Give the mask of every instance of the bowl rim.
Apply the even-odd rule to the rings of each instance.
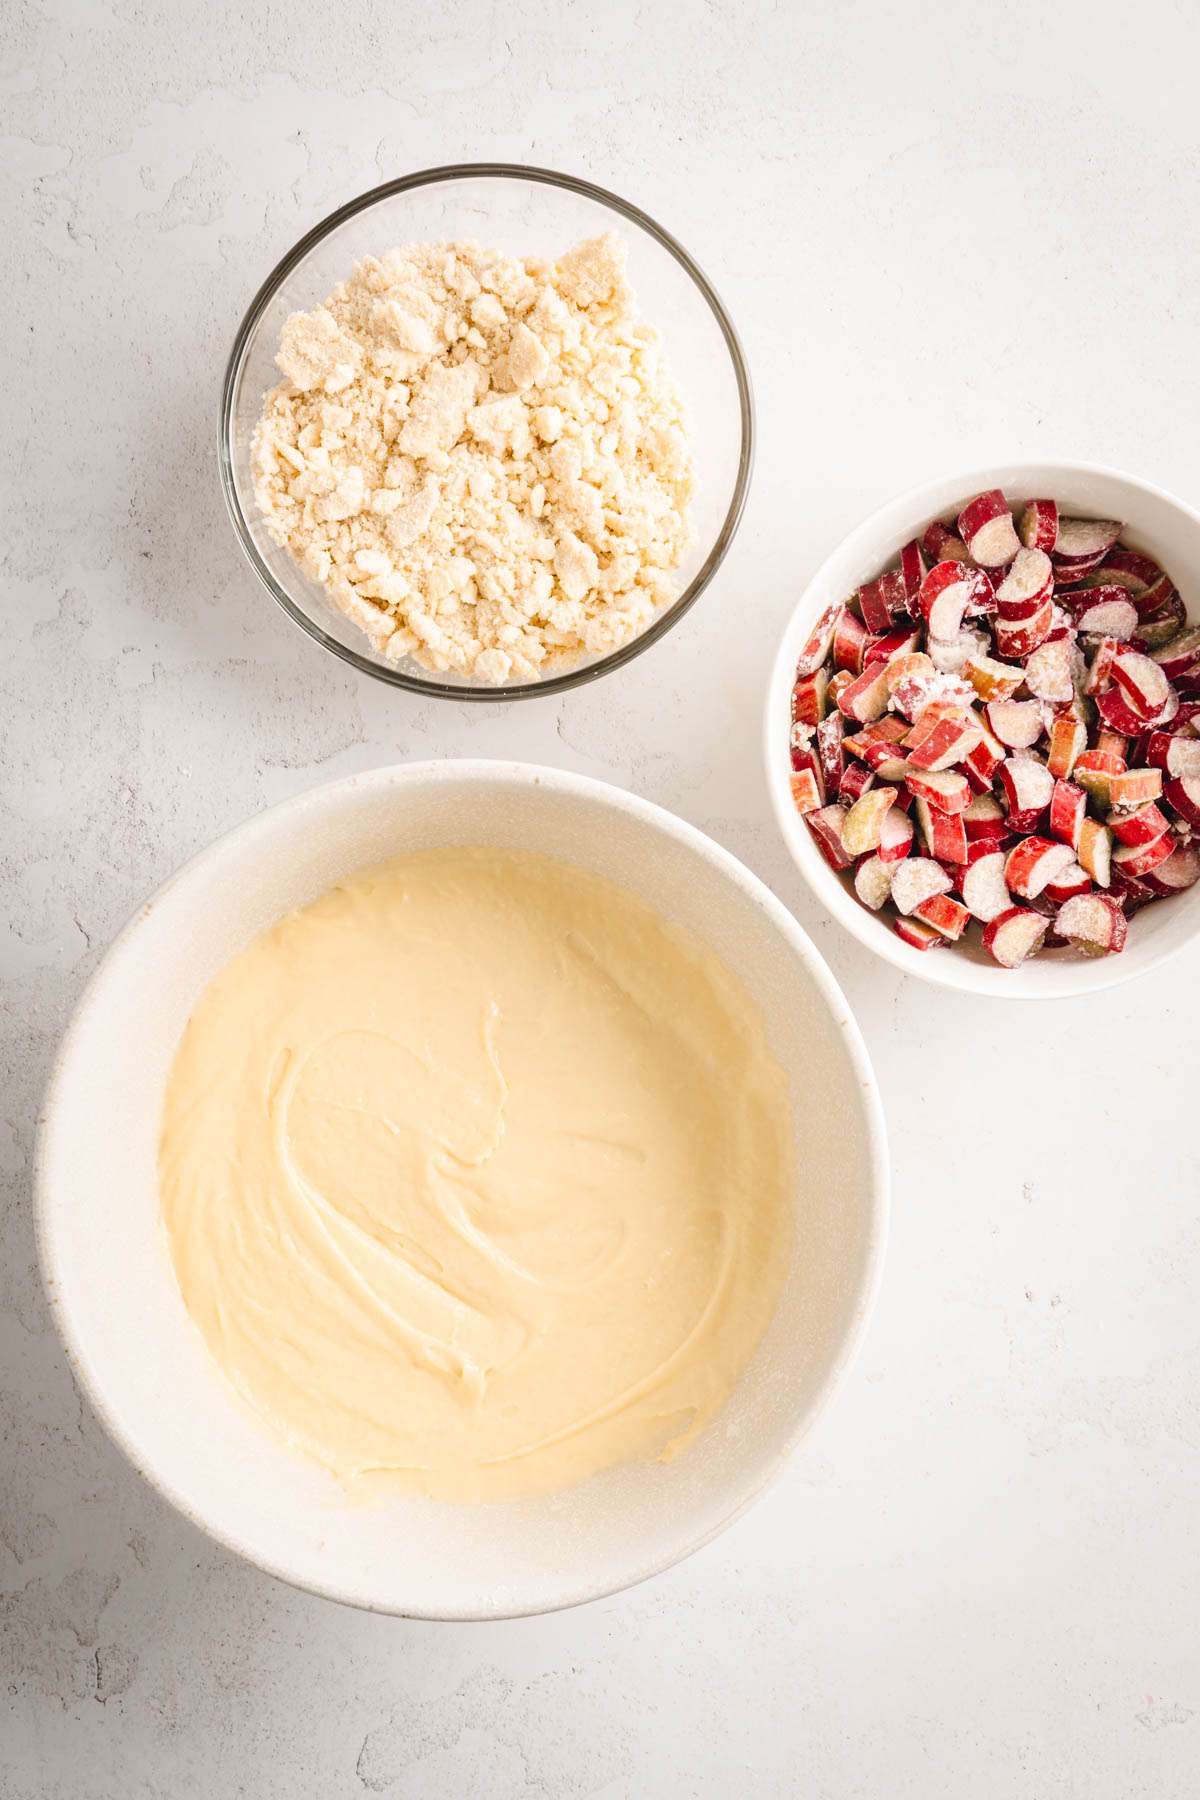
[[[1186,946],[1168,944],[1131,959],[1126,955],[1062,964],[1059,976],[1034,988],[1021,981],[1021,971],[1005,971],[950,954],[943,958],[909,947],[864,909],[824,861],[792,805],[777,727],[791,687],[793,663],[802,626],[814,608],[814,598],[838,563],[859,556],[859,548],[883,533],[909,532],[919,519],[930,519],[953,504],[955,498],[996,486],[1020,486],[1030,473],[1102,478],[1128,486],[1178,511],[1200,535],[1200,513],[1174,492],[1112,465],[1043,453],[1010,456],[962,471],[949,471],[891,497],[871,512],[833,547],[807,582],[783,629],[768,680],[762,722],[762,746],[767,786],[777,824],[793,861],[819,903],[862,945],[898,969],[941,988],[993,1000],[1035,1001],[1073,998],[1112,989],[1164,963]]]
[[[777,1479],[839,1390],[861,1349],[880,1287],[888,1235],[891,1183],[885,1116],[875,1074],[862,1033],[840,987],[813,942],[790,912],[757,875],[714,839],[654,802],[588,776],[519,761],[464,758],[389,765],[328,782],[262,809],[205,845],[142,902],[109,945],[81,992],[54,1057],[38,1117],[32,1174],[34,1217],[39,1267],[51,1315],[76,1383],[111,1439],[157,1494],[199,1530],[236,1556],[293,1587],[372,1612],[417,1619],[476,1622],[542,1615],[618,1594],[676,1565],[730,1527]],[[827,1371],[810,1404],[796,1415],[770,1463],[754,1481],[743,1487],[714,1524],[684,1537],[667,1555],[632,1563],[621,1577],[577,1582],[552,1601],[505,1607],[403,1608],[306,1572],[294,1563],[256,1553],[230,1525],[205,1518],[182,1488],[162,1478],[118,1421],[85,1338],[80,1335],[58,1279],[56,1240],[66,1208],[54,1195],[59,1140],[71,1130],[61,1102],[78,1039],[90,1014],[136,952],[141,926],[160,899],[236,844],[251,842],[267,820],[296,820],[369,788],[402,789],[464,781],[500,787],[538,788],[605,804],[663,833],[710,863],[767,917],[814,982],[845,1049],[865,1113],[862,1260],[849,1287],[851,1303],[848,1325],[829,1358]]]
[[[754,398],[748,362],[732,318],[706,274],[682,244],[648,213],[606,188],[561,171],[521,163],[481,162],[442,165],[417,171],[379,185],[356,196],[321,219],[276,264],[253,297],[236,332],[223,377],[218,431],[218,466],[224,501],[240,547],[257,577],[288,616],[316,642],[360,672],[400,689],[427,696],[472,702],[500,702],[560,694],[623,667],[662,638],[694,605],[716,574],[736,536],[747,501],[754,462],[756,435]],[[283,281],[317,245],[344,223],[382,201],[418,188],[468,179],[520,180],[563,189],[607,207],[644,230],[685,270],[713,315],[730,354],[738,395],[740,434],[738,468],[729,505],[706,559],[684,591],[631,642],[588,665],[538,681],[493,688],[472,684],[454,685],[386,666],[331,636],[292,599],[260,555],[237,492],[231,450],[235,398],[250,341],[262,315]]]

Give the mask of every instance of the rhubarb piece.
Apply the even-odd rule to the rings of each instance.
[[[1109,520],[1066,518],[1060,517],[1054,549],[1056,557],[1065,562],[1077,562],[1094,557],[1105,557],[1117,542],[1122,528],[1120,523]]]
[[[890,631],[894,614],[906,611],[907,598],[903,578],[899,571],[889,571],[859,588],[856,596],[864,623],[872,633],[885,633]]]
[[[1079,862],[1098,887],[1106,888],[1110,885],[1112,861],[1112,835],[1106,826],[1098,824],[1095,820],[1085,817],[1081,822],[1076,854]]]
[[[1139,848],[1152,843],[1169,830],[1169,821],[1155,802],[1150,800],[1130,811],[1123,812],[1115,809],[1109,813],[1107,822],[1115,837],[1122,844]]]
[[[1094,743],[1092,747],[1096,751],[1113,755],[1119,759],[1122,769],[1126,765],[1129,747],[1129,738],[1104,726],[1097,730]]]
[[[929,925],[950,941],[958,940],[970,920],[971,915],[968,909],[947,894],[936,894],[921,902],[914,910],[915,917]]]
[[[876,854],[864,859],[857,867],[854,878],[855,891],[860,901],[872,911],[880,910],[890,895],[894,865],[887,864]]]
[[[934,928],[915,918],[898,917],[893,922],[893,929],[897,936],[910,946],[918,950],[926,951],[944,944],[948,941]]]
[[[984,707],[984,714],[989,730],[999,742],[1009,748],[1028,748],[1036,743],[1043,730],[1042,710],[1036,700],[1006,700],[987,702]]]
[[[972,915],[986,925],[1011,906],[1011,899],[1004,875],[1006,858],[1002,851],[988,848],[986,853],[972,861],[964,874],[962,886],[963,900]]]
[[[1152,654],[1166,646],[1183,631],[1188,623],[1182,597],[1173,589],[1161,605],[1140,614],[1137,629],[1137,640]]]
[[[1129,737],[1139,736],[1152,721],[1144,719],[1130,707],[1124,691],[1114,684],[1096,695],[1096,705],[1098,713],[1108,727]],[[1113,658],[1113,669],[1114,673],[1117,658]]]
[[[986,838],[968,839],[966,864],[969,867],[986,855],[998,853],[1012,846],[1007,836],[1000,838]]]
[[[1007,620],[1027,621],[1050,596],[1054,577],[1053,566],[1048,555],[1038,549],[1022,548],[1017,553],[1011,568],[996,592],[996,603],[999,616]]]
[[[982,731],[977,720],[969,714],[964,716],[945,716],[937,719],[928,733],[909,750],[909,768],[931,772],[946,770],[961,762],[982,740]]]
[[[967,840],[962,815],[943,812],[930,806],[927,800],[917,797],[914,809],[927,854],[942,863],[963,864],[967,861]]]
[[[796,670],[797,680],[813,675],[827,659],[839,615],[842,610],[841,603],[833,603],[824,610],[800,654]]]
[[[1025,900],[1041,894],[1047,883],[1060,875],[1074,860],[1071,846],[1038,836],[1030,836],[1020,841],[1008,854],[1005,866],[1005,880],[1010,891]]]
[[[1138,612],[1122,588],[1115,584],[1081,587],[1065,597],[1064,603],[1080,630],[1126,642],[1133,636],[1138,624]]]
[[[900,572],[910,610],[916,612],[913,603],[918,596],[924,573],[924,566],[919,542],[915,539],[905,545],[900,552]]]
[[[829,678],[827,693],[827,707],[835,707],[841,695],[849,684],[856,678],[850,670],[838,670]]]
[[[1160,662],[1139,653],[1127,650],[1115,656],[1112,667],[1113,681],[1121,690],[1130,708],[1142,722],[1151,723],[1160,717],[1169,699],[1171,683]]]
[[[878,661],[890,664],[906,655],[915,653],[919,640],[919,630],[901,625],[888,633],[868,639],[865,650],[864,666]]]
[[[999,567],[1012,561],[1022,549],[1002,490],[994,489],[978,495],[964,506],[958,517],[959,534],[973,560],[983,568]]]
[[[844,766],[839,791],[839,798],[844,806],[851,807],[874,785],[876,777],[874,771],[862,762],[855,762]]]
[[[1155,729],[1148,735],[1146,753],[1149,763],[1169,776],[1177,778],[1190,777],[1200,779],[1200,739]]]
[[[1162,796],[1163,772],[1160,767],[1127,769],[1112,776],[1109,785],[1110,805],[1114,811],[1131,812],[1147,803],[1157,801]],[[1200,757],[1196,768],[1200,773]],[[1200,742],[1196,748],[1200,752]]]
[[[1050,730],[1047,757],[1047,766],[1051,774],[1058,779],[1064,780],[1069,777],[1077,759],[1087,746],[1087,731],[1082,721],[1068,714],[1055,718]]]
[[[966,777],[954,770],[931,771],[914,768],[911,763],[905,768],[904,778],[906,785],[915,798],[925,800],[938,810],[954,813],[963,812],[970,803],[972,791]]]
[[[1002,659],[1024,658],[1038,648],[1048,636],[1054,623],[1054,603],[1047,599],[1030,619],[1021,621],[1009,621],[999,617],[995,622],[995,645]]]
[[[792,755],[793,796],[796,793],[795,779],[799,777],[810,776],[818,797],[817,804],[824,804],[825,799],[823,773],[815,744],[810,744],[802,748],[793,748]],[[809,791],[807,785],[802,782],[801,792]]]
[[[933,600],[928,617],[928,625],[930,637],[946,642],[956,638],[964,619],[968,590],[966,582],[960,581],[944,590]]]
[[[797,679],[792,692],[792,720],[811,727],[816,726],[825,715],[827,703],[829,681],[825,667],[820,667],[811,674]]]
[[[882,818],[887,809],[894,804],[896,796],[894,787],[885,786],[872,788],[855,801],[846,815],[842,828],[843,846],[852,858],[876,849],[880,841]]]
[[[1075,695],[1072,674],[1072,646],[1066,637],[1047,642],[1030,654],[1025,665],[1025,680],[1030,693],[1040,700],[1053,703],[1071,701]]]
[[[889,697],[893,696],[903,685],[918,678],[934,676],[936,672],[931,659],[923,651],[901,651],[886,662]]]
[[[1116,583],[1126,588],[1135,598],[1142,594],[1164,575],[1161,567],[1151,558],[1117,545],[1107,556],[1097,575],[1097,580],[1105,584]]]
[[[1162,864],[1174,853],[1178,841],[1168,829],[1156,838],[1145,844],[1124,843],[1113,852],[1113,866],[1134,879],[1142,878]]]
[[[950,877],[936,861],[925,857],[909,856],[897,864],[892,883],[891,898],[899,913],[906,916],[914,912],[917,906],[933,895],[948,892],[953,885]]]
[[[853,677],[837,697],[838,708],[846,716],[862,723],[870,723],[880,718],[886,709],[888,698],[885,664],[871,664],[866,667],[860,675]]]
[[[870,633],[861,619],[847,607],[843,607],[839,613],[832,641],[832,654],[835,665],[856,675],[862,672],[866,648],[870,640]]]
[[[1111,777],[1124,771],[1125,766],[1124,759],[1119,755],[1097,749],[1082,752],[1077,759],[1073,773],[1073,780],[1083,788],[1101,810],[1107,811],[1111,804]]]
[[[1187,674],[1200,660],[1200,627],[1192,627],[1174,637],[1161,648],[1154,651],[1152,659],[1167,680],[1172,681]]]
[[[1074,850],[1078,849],[1082,825],[1087,813],[1087,797],[1082,788],[1065,779],[1057,779],[1055,784],[1050,803],[1049,828],[1054,837]]]
[[[981,792],[974,797],[962,816],[966,836],[969,844],[979,841],[993,842],[1007,837],[1007,826],[1004,811],[999,802],[990,792]]]
[[[1127,930],[1126,919],[1116,901],[1108,896],[1091,893],[1068,899],[1058,912],[1054,925],[1055,934],[1087,955],[1094,956],[1120,952],[1124,948]]]
[[[1120,640],[1106,636],[1098,641],[1085,683],[1085,693],[1094,696],[1107,691],[1111,684],[1112,664],[1122,648]]]
[[[897,743],[905,734],[905,725],[893,715],[885,715],[855,734],[843,737],[842,746],[844,752],[865,762],[872,772],[886,779],[901,779],[906,765],[905,759],[898,754]]]
[[[1054,549],[1058,530],[1058,505],[1053,499],[1034,499],[1028,502],[1021,515],[1018,531],[1021,541],[1026,547],[1048,553]]]
[[[799,772],[793,772],[790,778],[792,799],[798,813],[805,814],[815,810],[822,805],[823,797],[819,781],[813,770],[807,768]]]
[[[934,565],[923,578],[919,594],[919,609],[927,622],[930,635],[945,640],[955,637],[969,610],[976,617],[995,609],[995,594],[989,579],[981,570],[973,569],[953,560],[945,560]]]
[[[968,560],[967,548],[951,528],[935,519],[926,529],[920,541],[920,546],[926,561],[932,565],[944,560],[963,562]]]
[[[880,832],[880,840],[877,853],[880,859],[886,863],[895,863],[906,857],[910,852],[914,837],[914,822],[897,804],[883,815]]]
[[[1078,863],[1073,861],[1053,880],[1048,882],[1043,892],[1045,898],[1055,906],[1060,906],[1075,896],[1091,891],[1092,885],[1091,879]]]
[[[831,868],[838,872],[848,867],[854,858],[846,848],[843,839],[843,826],[848,813],[839,805],[830,805],[806,814],[805,820]]]
[[[1200,879],[1200,848],[1191,844],[1179,844],[1168,858],[1146,874],[1146,883],[1155,895],[1166,896],[1189,889]]]
[[[822,771],[826,795],[831,800],[837,798],[845,763],[843,743],[845,729],[843,715],[835,709],[816,726],[816,747]]]
[[[977,793],[986,793],[991,789],[995,772],[1004,759],[1004,748],[989,730],[985,729],[978,745],[963,758],[963,768],[968,780]]]
[[[1040,948],[1049,929],[1050,921],[1035,912],[1018,907],[1010,907],[985,925],[983,933],[984,947],[997,963],[1007,969],[1017,968]]]
[[[1055,582],[1056,590],[1068,589],[1082,584],[1094,578],[1103,561],[1103,557],[1098,555],[1069,559],[1064,559],[1055,555],[1054,560]]]
[[[1054,779],[1044,764],[1029,756],[1006,758],[997,771],[997,777],[1008,807],[1008,822],[1010,829],[1020,832],[1032,831],[1050,804],[1054,787]]]
[[[1142,620],[1168,605],[1176,591],[1172,578],[1164,572],[1160,572],[1158,576],[1138,594],[1128,593]]]
[[[984,701],[1005,701],[1014,694],[1024,678],[1023,668],[998,661],[986,655],[969,658],[964,666],[963,673],[974,689],[979,698]]]
[[[1164,797],[1186,822],[1194,826],[1200,826],[1200,778],[1191,776],[1170,779],[1164,785]]]
[[[892,782],[902,781],[907,768],[907,759],[895,743],[876,741],[867,747],[864,754],[867,765],[881,780]]]

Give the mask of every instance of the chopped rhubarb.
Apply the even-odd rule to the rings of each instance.
[[[788,750],[791,799],[832,867],[849,875],[864,906],[887,917],[904,942],[923,949],[983,932],[984,948],[1004,968],[1013,968],[1047,944],[1059,953],[1111,954],[1121,949],[1128,920],[1144,908],[1200,883],[1200,622],[1189,623],[1180,590],[1158,562],[1120,542],[1117,521],[1066,517],[1053,497],[1031,499],[1019,509],[1019,530],[999,489],[966,500],[955,521],[935,520],[901,548],[892,566],[864,581],[846,604],[824,607],[796,663]]]
[[[890,895],[894,865],[886,863],[877,855],[870,855],[859,863],[855,872],[854,883],[856,893],[861,902],[872,911],[879,911]]]
[[[934,895],[948,892],[953,884],[950,877],[937,862],[929,858],[910,856],[896,865],[896,871],[892,881],[891,901],[902,915],[909,915],[924,901]]]
[[[850,866],[854,856],[844,847],[843,826],[848,813],[839,805],[831,805],[805,814],[805,821],[816,840],[831,868],[839,872]]]
[[[997,567],[1010,563],[1017,555],[1021,547],[1007,502],[1001,490],[995,489],[978,495],[963,508],[958,519],[959,534],[973,560],[983,568]]]
[[[888,786],[873,787],[855,801],[846,815],[842,829],[843,844],[847,852],[853,857],[875,850],[880,842],[883,814],[894,804],[896,797],[895,789]]]
[[[983,941],[985,949],[1002,967],[1010,969],[1016,968],[1040,948],[1049,929],[1050,920],[1032,911],[1018,907],[1011,907],[992,919],[984,928]]]
[[[1121,952],[1126,942],[1127,924],[1124,914],[1113,898],[1092,893],[1069,898],[1059,909],[1054,924],[1055,935],[1069,942],[1083,953],[1094,956]]]
[[[1058,529],[1058,507],[1054,499],[1035,499],[1028,502],[1021,515],[1019,526],[1019,537],[1025,546],[1047,553],[1054,550]]]

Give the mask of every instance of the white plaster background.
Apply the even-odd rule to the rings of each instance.
[[[1046,1797],[1171,1800],[1200,1790],[1200,1462],[1195,953],[1128,988],[1074,1005],[982,1008],[899,978],[820,916],[775,839],[758,762],[759,699],[779,627],[809,571],[866,510],[908,483],[1024,445],[1116,462],[1197,499],[1200,188],[1195,102],[1200,40],[1194,7],[1148,0],[1121,31],[1084,4],[613,4],[528,0],[460,5],[22,0],[0,13],[4,349],[0,1119],[0,1788],[5,1800],[214,1796],[544,1800],[561,1796]],[[896,1167],[894,1234],[882,1302],[849,1388],[780,1486],[722,1541],[638,1592],[559,1618],[488,1627],[435,1627],[361,1616],[291,1591],[233,1561],[164,1509],[111,1448],[73,1393],[36,1281],[27,1182],[33,1122],[52,1046],[89,970],[131,907],[197,846],[264,803],[383,760],[464,753],[539,758],[633,787],[717,835],[770,881],[816,938],[857,1009],[882,1082]],[[670,639],[617,679],[516,710],[416,703],[358,677],[308,643],[254,585],[223,517],[212,454],[218,381],[239,312],[270,265],[325,210],[386,175],[470,156],[534,160],[584,173],[634,198],[675,230],[711,273],[739,321],[757,378],[761,441],[753,496],[735,552],[699,608]]]

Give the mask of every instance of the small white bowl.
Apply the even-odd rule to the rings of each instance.
[[[202,852],[137,913],[99,966],[64,1037],[45,1101],[37,1151],[36,1204],[44,1281],[77,1378],[111,1435],[158,1491],[225,1546],[295,1585],[376,1611],[439,1619],[493,1618],[548,1611],[614,1592],[669,1566],[726,1527],[781,1469],[854,1358],[877,1285],[885,1234],[888,1176],[883,1117],[867,1053],[842,995],[808,938],[777,899],[726,851],[664,810],[600,782],[524,764],[454,761],[384,769],[328,785],[264,812]],[[333,1479],[286,1452],[235,1401],[184,1308],[170,1262],[157,1191],[156,1154],[163,1086],[183,1025],[208,980],[266,926],[359,867],[404,850],[458,843],[491,844],[542,851],[609,875],[703,938],[740,976],[763,1007],[775,1051],[790,1073],[800,1174],[794,1259],[776,1315],[757,1354],[713,1428],[673,1464],[630,1464],[546,1499],[475,1507],[407,1499],[376,1507],[348,1505]]]
[[[1172,574],[1195,623],[1200,585],[1200,513],[1166,491],[1116,470],[1079,462],[1023,461],[982,468],[940,478],[887,503],[847,537],[814,575],[787,626],[771,672],[766,704],[764,749],[768,784],[777,820],[793,859],[820,901],[861,943],[908,974],[956,991],[1013,999],[1058,999],[1111,987],[1153,968],[1200,934],[1200,887],[1149,907],[1131,919],[1126,947],[1119,955],[1079,961],[1061,954],[1038,956],[1011,972],[996,965],[976,942],[922,952],[900,941],[888,921],[861,906],[849,885],[829,867],[792,803],[789,782],[790,697],[798,655],[822,609],[894,563],[900,548],[936,517],[948,517],[974,494],[999,486],[1016,509],[1037,496],[1054,497],[1071,513],[1124,520],[1124,540],[1157,559]]]

